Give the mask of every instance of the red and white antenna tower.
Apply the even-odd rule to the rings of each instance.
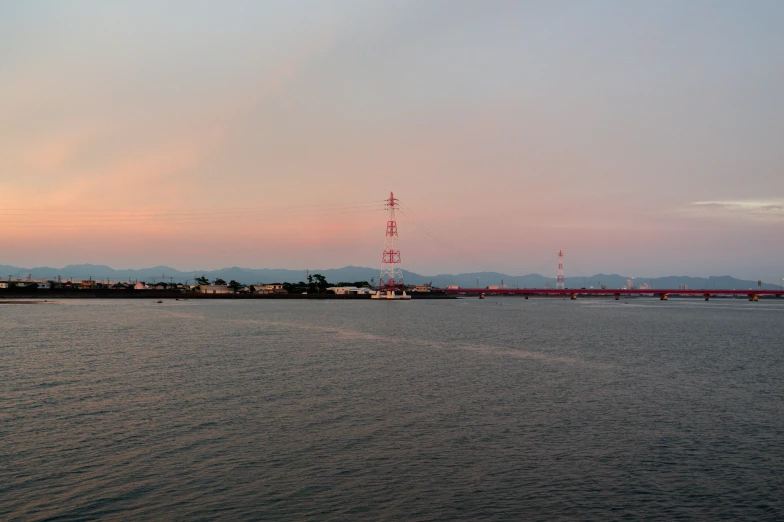
[[[563,252],[559,250],[558,257],[558,269],[556,283],[556,289],[565,289],[565,281],[563,267]]]
[[[385,247],[382,256],[382,265],[378,285],[378,292],[374,297],[379,298],[402,299],[411,298],[405,294],[400,252],[395,245],[395,240],[398,236],[397,224],[395,214],[395,209],[398,204],[398,200],[391,191],[390,196],[386,202],[386,206],[388,210],[388,217],[386,229],[386,236]],[[399,287],[402,291],[402,295],[396,296],[394,290]]]

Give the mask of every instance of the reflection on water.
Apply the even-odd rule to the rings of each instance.
[[[609,300],[491,299],[386,303],[359,301],[167,301],[162,304],[134,301],[64,301],[57,305],[0,308],[1,429],[0,516],[3,520],[116,518],[167,519],[360,518],[463,519],[784,518],[781,478],[784,474],[784,354],[782,350],[784,302]]]

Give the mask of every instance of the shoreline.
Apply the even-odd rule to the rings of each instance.
[[[48,304],[55,304],[55,301],[51,301],[45,300],[42,301],[38,300],[32,301],[34,300],[0,300],[0,305],[25,305]]]
[[[113,290],[51,290],[47,289],[23,290],[16,290],[0,289],[0,303],[19,304],[15,299],[34,299],[41,303],[54,299],[135,299],[200,300],[204,299],[235,300],[279,299],[312,300],[370,300],[372,294],[208,294],[193,292],[150,290],[123,291]],[[428,294],[422,293],[418,295],[412,294],[412,299],[455,299],[458,297],[439,293]]]

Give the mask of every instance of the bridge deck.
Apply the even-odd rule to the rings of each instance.
[[[663,295],[708,296],[730,295],[747,296],[769,296],[784,297],[784,290],[763,290],[747,289],[743,290],[733,289],[594,289],[590,288],[570,289],[534,288],[500,288],[496,289],[478,288],[460,288],[458,289],[445,289],[445,293],[454,294],[516,295],[540,295],[557,296],[590,295],[627,296],[632,295],[659,296]]]

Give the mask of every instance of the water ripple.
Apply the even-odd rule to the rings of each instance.
[[[133,301],[93,301],[54,307],[5,307],[0,325],[0,366],[5,381],[0,393],[0,520],[164,519],[168,520],[347,519],[467,520],[574,519],[782,519],[784,512],[781,489],[784,472],[784,368],[782,306],[768,303],[760,308],[640,301],[636,307],[610,302],[527,300],[489,300],[389,303],[356,301],[288,302],[206,301],[156,304]]]

